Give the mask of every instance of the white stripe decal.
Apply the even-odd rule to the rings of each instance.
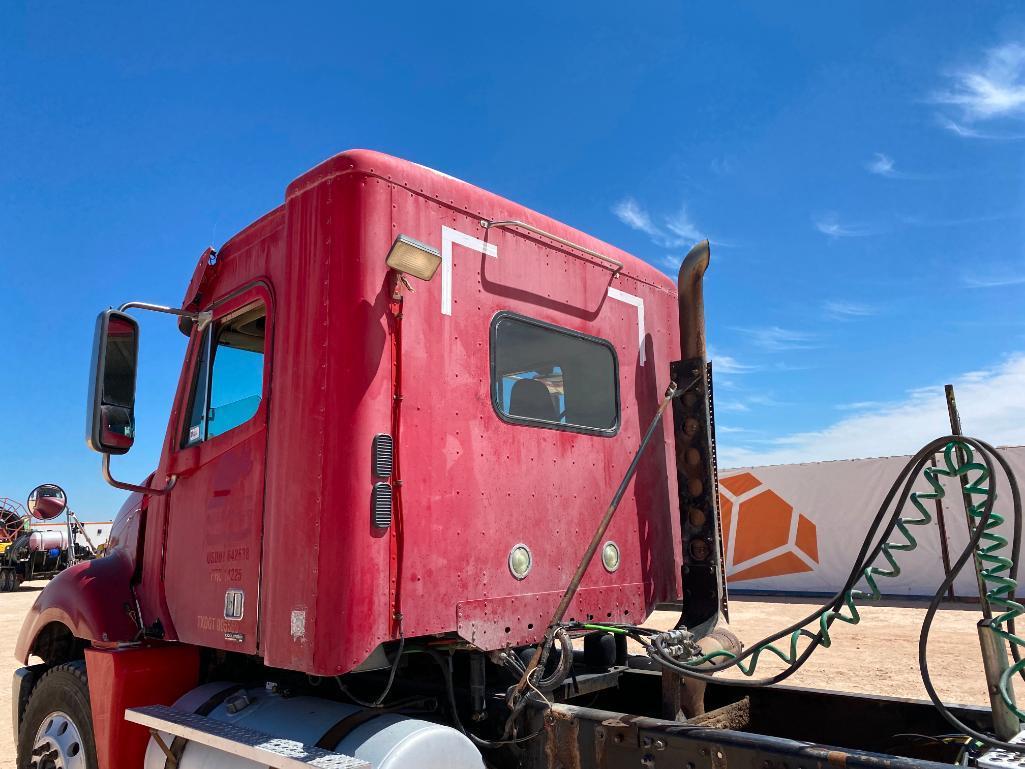
[[[739,564],[733,563],[727,570],[728,577],[740,572],[762,564],[778,556],[791,552],[786,543],[766,552],[749,558]]]
[[[640,297],[624,292],[612,287],[608,287],[608,294],[609,297],[636,307],[638,318],[638,331],[639,365],[644,367],[646,358],[645,353],[645,332],[644,305],[643,301]]]
[[[441,263],[441,314],[452,316],[452,247],[455,243],[491,257],[498,258],[497,245],[487,243],[470,235],[443,225],[442,228]]]

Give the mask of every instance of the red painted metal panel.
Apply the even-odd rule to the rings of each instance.
[[[388,571],[389,531],[375,531],[370,524],[370,443],[375,432],[389,432],[391,414],[388,297],[383,269],[371,276],[362,264],[363,242],[380,224],[374,220],[362,228],[363,219],[390,210],[390,186],[378,179],[347,176],[327,180],[286,202],[288,263],[277,287],[278,311],[268,457],[265,553],[261,634],[265,661],[272,665],[330,674],[350,669],[390,635]],[[379,236],[391,245],[388,231]]]
[[[169,705],[198,684],[199,652],[196,647],[183,645],[161,645],[117,650],[87,649],[85,653],[99,769],[135,769],[142,766],[149,735],[147,728],[124,721],[123,716],[126,708],[157,704]]]
[[[462,638],[482,648],[491,649],[535,643],[539,629],[543,633],[564,592],[559,590],[543,593],[506,596],[457,603],[457,631]],[[601,587],[596,587],[579,590],[566,615],[566,620],[586,622],[635,622],[639,618],[629,607],[638,607],[644,612],[645,594],[650,588],[641,583]]]
[[[23,623],[16,646],[15,656],[27,665],[35,639],[49,623],[58,623],[68,628],[76,638],[100,643],[133,641],[139,632],[126,607],[132,607],[130,584],[132,565],[126,554],[119,550],[104,558],[79,563],[58,574],[44,589],[37,598]]]
[[[328,675],[350,670],[383,641],[397,636],[393,612],[400,611],[406,636],[457,631],[457,605],[502,596],[559,592],[564,586],[666,386],[669,361],[678,355],[676,296],[671,281],[635,258],[560,224],[450,177],[373,153],[345,153],[291,184],[286,202],[289,264],[279,289],[276,391],[270,422],[262,646],[267,663]],[[489,328],[494,314],[506,309],[612,341],[620,360],[621,429],[613,439],[502,423],[490,404]],[[584,580],[595,607],[619,604],[642,620],[658,601],[679,595],[679,556],[670,424],[666,422],[662,441],[651,446],[608,534],[622,548],[623,565],[612,575],[596,563]],[[451,249],[451,314],[442,313],[443,270],[404,301],[401,459],[403,514],[387,533],[370,526],[370,446],[374,433],[390,431],[392,410],[390,290],[384,259],[396,234],[405,234],[446,251],[442,228],[457,233]],[[482,228],[479,219],[520,219],[625,262],[621,274],[569,248],[526,233]],[[507,571],[508,550],[517,542],[527,542],[536,556],[533,570],[522,583]],[[492,616],[490,629],[477,635],[496,642],[516,616]],[[516,635],[524,642],[541,637],[543,622],[526,632],[524,620]],[[635,300],[634,304],[609,296],[610,287]],[[645,323],[641,366],[639,318]]]
[[[133,492],[129,495],[112,524],[108,537],[105,550],[107,554],[117,551],[122,552],[129,561],[134,572],[139,556],[140,533],[145,525],[146,510],[144,506],[144,499],[142,494]]]
[[[240,495],[253,526],[236,538],[259,548],[258,487],[264,483],[258,649],[267,664],[321,675],[348,672],[398,631],[397,612],[406,636],[458,632],[461,615],[486,649],[505,644],[505,626],[520,643],[539,639],[545,627],[534,609],[525,621],[519,596],[556,595],[564,588],[667,385],[669,361],[679,357],[676,293],[672,281],[642,261],[556,221],[448,176],[378,153],[355,151],[329,159],[288,186],[285,203],[222,246],[215,266],[198,267],[189,292],[199,309],[257,279],[265,281],[274,297],[274,362],[269,374],[265,452],[256,435],[221,486],[211,480],[181,495],[149,499],[138,597],[148,625],[159,619],[167,636],[230,649],[212,633],[196,633],[197,619],[212,612],[205,538],[186,536],[175,527],[203,525],[217,504],[215,490]],[[612,342],[619,358],[620,429],[613,438],[508,424],[497,417],[490,399],[490,323],[500,311],[511,311]],[[622,565],[612,574],[596,562],[585,576],[578,605],[598,617],[612,610],[642,621],[655,603],[681,594],[679,539],[671,420],[664,421],[662,439],[652,443],[608,533],[622,552]],[[384,260],[397,233],[437,246],[449,262],[430,283],[416,282],[403,307],[401,433],[396,449],[402,471],[401,508],[389,529],[374,529],[370,512],[372,436],[393,430],[396,319],[389,309],[392,286]],[[161,486],[174,471],[220,473],[201,455],[192,469],[177,449],[197,345],[194,330],[154,483]],[[621,271],[554,241],[522,231],[484,228],[479,220],[518,219],[623,262]],[[507,569],[508,552],[519,541],[531,547],[535,562],[526,580],[516,581]],[[467,613],[482,601],[500,609],[472,618]]]

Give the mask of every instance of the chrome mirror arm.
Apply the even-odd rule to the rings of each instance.
[[[102,474],[105,481],[110,485],[116,488],[128,491],[160,496],[168,494],[175,486],[177,479],[176,475],[171,475],[164,488],[155,488],[122,482],[113,478],[110,471],[110,455],[105,453],[102,457]]]
[[[201,332],[207,324],[211,322],[213,315],[212,311],[208,311],[194,312],[172,307],[142,302],[128,302],[123,304],[119,307],[119,311],[123,312],[129,309],[140,309],[174,315],[180,317],[185,317],[190,319],[197,323]]]

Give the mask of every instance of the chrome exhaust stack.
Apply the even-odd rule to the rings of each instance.
[[[711,367],[707,358],[703,292],[703,278],[710,262],[709,241],[703,241],[692,248],[681,265],[678,282],[681,359],[671,364],[671,379],[681,384],[698,378],[698,384],[673,403],[682,554],[682,613],[676,627],[688,629],[705,654],[722,649],[737,653],[742,645],[728,625],[728,602],[724,571],[723,537],[718,500]],[[663,716],[676,720],[704,713],[704,683],[663,669]]]

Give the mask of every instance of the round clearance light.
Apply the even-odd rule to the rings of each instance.
[[[602,552],[602,562],[605,569],[610,572],[616,571],[620,564],[620,552],[618,547],[613,541],[607,541],[603,547]]]
[[[516,544],[509,553],[508,563],[511,574],[518,580],[524,579],[530,571],[532,566],[532,555],[528,547],[523,544]]]

